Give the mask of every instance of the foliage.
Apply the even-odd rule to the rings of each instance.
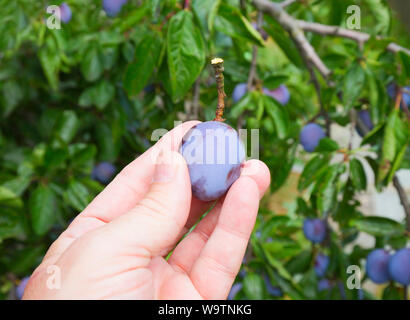
[[[361,49],[353,40],[308,34],[308,38],[323,60],[333,71],[334,87],[329,86],[319,77],[323,107],[332,122],[346,128],[352,120],[350,110],[369,109],[375,128],[364,136],[362,146],[351,149],[329,138],[323,139],[312,155],[303,151],[299,143],[299,130],[313,118],[324,127],[326,118],[320,113],[320,103],[303,59],[288,34],[272,17],[264,15],[263,28],[270,36],[266,42],[252,24],[258,14],[249,0],[243,8],[238,0],[193,0],[185,11],[180,0],[129,0],[116,17],[109,17],[103,12],[101,0],[66,0],[72,11],[72,19],[59,30],[46,28],[46,1],[24,0],[0,0],[0,298],[7,298],[16,279],[31,273],[39,263],[49,245],[104,186],[91,178],[92,167],[101,162],[110,162],[120,169],[152,145],[151,132],[158,128],[172,129],[174,121],[197,117],[201,120],[213,119],[218,96],[209,60],[218,55],[225,60],[225,90],[227,94],[226,122],[235,127],[240,123],[246,129],[259,129],[260,159],[268,164],[272,175],[271,193],[277,191],[286,181],[294,163],[305,165],[299,180],[299,196],[284,216],[267,209],[266,200],[262,204],[246,261],[236,281],[244,283],[236,298],[274,298],[265,287],[264,274],[291,299],[360,298],[358,291],[345,288],[347,266],[354,264],[361,266],[369,251],[356,245],[350,251],[346,250],[362,231],[376,238],[375,247],[403,248],[408,240],[404,224],[389,219],[362,215],[357,195],[369,186],[363,167],[370,165],[375,177],[375,187],[380,191],[391,182],[397,169],[410,167],[409,124],[403,111],[396,108],[385,90],[392,81],[401,86],[409,85],[410,59],[405,53],[395,54],[385,51],[388,42],[371,38]],[[384,0],[317,1],[295,2],[285,10],[295,18],[327,24],[344,26],[347,4],[360,4],[363,13],[362,24],[365,32],[391,38],[404,44],[410,42],[394,23],[392,12]],[[333,227],[324,243],[312,245],[303,235],[302,226],[306,217],[328,219]],[[253,46],[258,46],[256,90],[252,90],[236,103],[230,97],[236,84],[247,82],[251,66]],[[318,291],[319,280],[312,265],[319,251],[331,257],[326,276],[334,285],[330,290]],[[284,83],[292,96],[286,106],[263,94],[262,86],[273,89]],[[197,78],[199,82],[199,114],[192,113],[188,105],[192,104]],[[398,286],[392,283],[385,291],[384,297],[397,297]],[[365,298],[373,298],[370,293],[365,292]]]

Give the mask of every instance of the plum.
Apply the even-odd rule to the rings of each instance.
[[[264,280],[266,285],[267,291],[269,294],[275,297],[282,297],[283,295],[283,293],[280,287],[276,286],[273,286],[268,276],[265,274],[264,276]]]
[[[325,274],[328,268],[330,260],[328,256],[323,254],[318,254],[315,260],[314,265],[314,270],[318,277],[323,277]]]
[[[16,295],[17,299],[21,300],[23,296],[26,286],[30,278],[28,275],[21,280],[16,289]]]
[[[252,22],[252,25],[255,30],[259,32],[263,39],[264,40],[266,41],[268,39],[268,35],[266,31],[262,28],[261,29],[260,27],[258,31],[257,23],[256,22]]]
[[[389,275],[390,275],[392,279],[401,284],[405,286],[410,285],[410,248],[404,248],[399,250],[393,255],[389,261],[388,266]]]
[[[328,279],[323,278],[323,279],[320,280],[318,284],[318,291],[323,291],[331,289],[333,287],[333,283]]]
[[[210,201],[215,200],[224,194],[239,177],[241,172],[241,168],[245,158],[245,150],[242,142],[236,130],[221,121],[207,121],[199,124],[191,128],[183,138],[180,151],[187,163],[190,177],[193,195],[197,198],[204,201]]]
[[[242,288],[242,283],[237,283],[233,285],[228,295],[227,299],[230,300],[234,300],[234,299],[236,295]]]
[[[72,16],[72,12],[70,7],[69,6],[66,2],[63,2],[60,6],[60,18],[63,23],[67,23],[71,20]]]
[[[300,133],[300,141],[305,151],[309,152],[313,152],[319,143],[321,139],[325,137],[326,136],[324,131],[320,125],[313,123],[309,123],[303,127]]]
[[[113,17],[117,15],[121,10],[123,5],[128,1],[126,0],[103,0],[103,8],[106,13],[109,17]]]
[[[116,167],[112,164],[108,162],[101,162],[95,166],[91,174],[91,178],[100,182],[104,184],[107,184],[112,178],[116,171]]]
[[[389,271],[388,267],[391,256],[389,252],[383,249],[375,249],[367,256],[366,265],[366,271],[369,278],[374,282],[378,284],[384,283],[389,281],[390,279]]]
[[[307,218],[309,219],[305,219],[303,226],[303,230],[305,237],[314,243],[321,243],[325,239],[327,226],[325,221],[320,219],[311,219]]]
[[[358,116],[362,122],[367,128],[369,131],[373,129],[374,127],[373,123],[371,119],[370,112],[369,114],[368,110],[362,110],[358,112]],[[361,137],[363,137],[365,134],[361,128],[357,123],[356,126],[356,130]]]
[[[273,98],[283,105],[285,105],[289,102],[290,96],[290,94],[288,88],[284,85],[280,85],[279,87],[273,90],[270,90],[266,88],[263,88],[263,92],[267,95]]]
[[[246,94],[247,90],[247,84],[245,83],[239,83],[239,84],[235,86],[232,96],[234,102],[237,102]]]

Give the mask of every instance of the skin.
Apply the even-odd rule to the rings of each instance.
[[[189,177],[185,160],[177,151],[184,134],[198,121],[185,123],[166,134],[157,144],[127,166],[115,178],[74,220],[70,225],[51,246],[39,267],[32,274],[26,288],[23,299],[226,299],[240,267],[255,221],[260,199],[270,184],[269,171],[265,164],[256,160],[246,162],[240,177],[232,186],[224,197],[218,200],[213,209],[203,218],[192,232],[176,245],[181,238],[214,203],[200,201],[192,197]],[[47,271],[48,266],[57,266],[61,271],[61,289],[49,289],[47,285],[50,275]],[[173,255],[168,260],[164,259],[173,248]]]

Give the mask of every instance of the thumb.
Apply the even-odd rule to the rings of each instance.
[[[149,251],[151,255],[166,254],[176,242],[185,224],[189,214],[191,199],[191,189],[189,175],[186,163],[183,157],[178,152],[170,151],[162,151],[158,157],[156,163],[152,183],[148,192],[142,200],[131,210],[127,213],[119,217],[107,225],[109,231],[120,244],[126,247],[141,247]]]

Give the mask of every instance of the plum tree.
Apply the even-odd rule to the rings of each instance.
[[[389,275],[390,275],[392,279],[405,286],[410,285],[410,248],[404,248],[399,250],[393,255],[389,261],[388,266]]]
[[[240,83],[235,86],[235,87],[232,94],[232,98],[234,102],[237,102],[246,94],[247,90],[247,84],[245,83]]]
[[[369,131],[373,129],[374,127],[370,114],[368,110],[362,110],[358,112],[358,116],[363,124],[364,125],[366,126]],[[365,134],[361,128],[360,125],[356,124],[355,129],[356,127],[356,130],[361,137],[363,137]]]
[[[390,276],[388,267],[391,256],[387,250],[381,249],[375,249],[367,256],[366,265],[366,271],[369,278],[374,282],[379,284],[384,283],[390,280]]]
[[[216,199],[223,195],[235,181],[239,178],[242,164],[245,159],[245,151],[242,143],[236,130],[224,123],[219,121],[207,121],[199,124],[190,129],[183,138],[180,150],[186,161],[188,166],[193,195],[197,198],[204,201],[211,201]]]
[[[289,101],[290,97],[290,93],[288,89],[285,85],[282,84],[277,88],[273,90],[270,90],[266,88],[263,88],[263,93],[264,91],[265,95],[271,96],[273,98],[283,105],[286,105]]]
[[[305,219],[303,226],[303,230],[305,237],[314,243],[320,243],[325,239],[327,226],[325,221],[320,219],[311,219],[307,218],[309,219]]]
[[[325,274],[328,268],[330,260],[328,256],[320,253],[317,256],[314,263],[314,270],[318,277],[323,277]]]
[[[317,146],[319,144],[320,140],[326,136],[324,131],[321,126],[315,123],[307,123],[302,129],[299,136],[300,140],[301,143],[305,151],[309,152],[313,152]]]
[[[242,283],[237,283],[233,285],[228,295],[227,299],[229,300],[233,300],[238,292],[242,289]]]
[[[66,2],[63,2],[60,6],[60,16],[61,20],[63,23],[67,23],[71,20],[72,16],[72,12],[70,7],[69,6]]]
[[[28,275],[21,280],[16,289],[16,295],[18,299],[22,299],[24,292],[26,286],[28,282],[30,277]]]
[[[107,184],[112,178],[116,171],[116,167],[112,164],[108,162],[101,162],[94,167],[92,172],[91,174],[91,178],[100,182],[104,184]]]
[[[121,11],[122,7],[128,0],[103,0],[103,8],[106,13],[109,17],[113,17],[115,16]]]

